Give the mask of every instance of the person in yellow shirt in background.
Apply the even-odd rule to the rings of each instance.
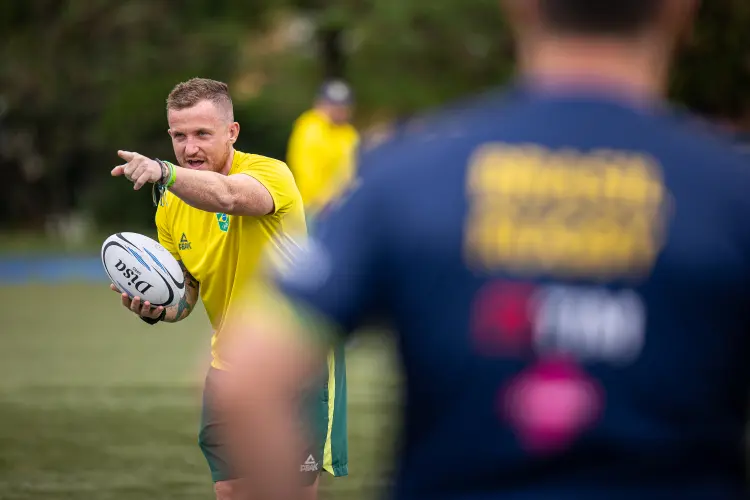
[[[339,80],[324,82],[321,87],[313,108],[302,114],[295,122],[288,146],[287,163],[293,174],[302,197],[309,226],[322,213],[332,200],[338,197],[355,176],[355,155],[360,140],[358,132],[350,122],[354,104],[352,91],[347,84]]]

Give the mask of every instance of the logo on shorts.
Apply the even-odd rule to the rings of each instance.
[[[314,472],[319,470],[319,464],[312,455],[309,455],[304,464],[300,465],[300,472]]]

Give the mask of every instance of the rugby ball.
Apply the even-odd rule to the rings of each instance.
[[[129,232],[123,232],[112,235],[105,240],[101,249],[101,258],[105,271],[112,282],[120,291],[128,294],[131,298],[140,297],[142,301],[149,301],[153,307],[162,306],[168,307],[175,305],[183,298],[185,291],[184,275],[179,263],[166,249],[155,240],[140,234]]]

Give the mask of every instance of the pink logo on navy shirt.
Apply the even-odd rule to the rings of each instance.
[[[514,430],[521,445],[530,453],[541,454],[555,453],[564,449],[573,443],[582,433],[596,422],[603,408],[604,393],[596,381],[585,372],[574,360],[562,357],[543,359],[530,366],[513,380],[500,393],[498,404],[502,416]]]

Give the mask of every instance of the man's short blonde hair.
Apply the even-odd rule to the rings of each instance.
[[[202,78],[192,78],[190,80],[177,84],[169,94],[166,101],[167,111],[172,110],[180,110],[192,107],[202,101],[207,100],[213,103],[222,110],[226,112],[230,122],[234,120],[232,100],[226,83],[210,79]]]

